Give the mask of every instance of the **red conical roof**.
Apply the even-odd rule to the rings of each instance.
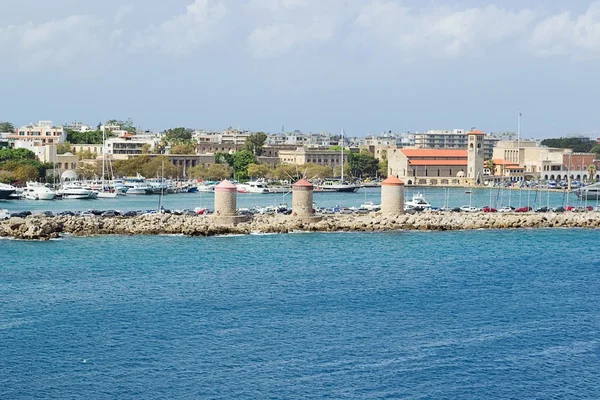
[[[297,183],[292,184],[292,188],[305,188],[310,189],[314,188],[313,184],[311,183],[307,180],[303,178],[296,182]]]
[[[391,176],[382,182],[382,185],[387,185],[385,186],[392,185],[404,185],[404,182],[398,178],[394,176]]]

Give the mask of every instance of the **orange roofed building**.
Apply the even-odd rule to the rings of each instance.
[[[388,176],[395,176],[402,180],[408,185],[474,185],[483,183],[483,169],[484,165],[483,154],[483,141],[484,133],[479,131],[473,131],[468,133],[468,149],[416,149],[412,148],[396,149],[388,151]]]

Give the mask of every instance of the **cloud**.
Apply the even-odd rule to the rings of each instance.
[[[259,58],[273,57],[280,56],[292,51],[315,48],[332,41],[338,35],[351,7],[348,7],[347,2],[342,0],[330,0],[326,1],[314,0],[253,0],[248,3],[248,9],[253,12],[258,22],[251,29],[247,39],[247,47],[251,54]]]
[[[398,2],[377,0],[371,2],[360,10],[356,20],[359,36],[365,35],[371,41],[381,46],[390,46],[406,52],[411,57],[433,56],[438,57],[458,57],[473,51],[482,51],[492,46],[524,35],[535,20],[535,14],[532,10],[526,9],[511,11],[492,5],[484,7],[456,10],[446,7],[430,11],[426,10],[419,12],[407,7],[401,6]]]
[[[539,21],[532,33],[531,42],[535,55],[543,57],[556,56],[566,56],[576,60],[581,59],[598,58],[600,55],[600,2],[593,2],[583,14],[576,16],[572,16],[570,10],[559,14],[550,16]]]
[[[198,47],[218,37],[223,21],[229,11],[225,4],[218,0],[196,0],[186,7],[186,12],[162,22],[159,26],[146,29],[135,35],[132,44],[134,48],[153,48],[162,53],[183,56],[188,54]]]
[[[113,21],[116,25],[117,24],[121,23],[126,17],[134,12],[135,8],[135,6],[130,4],[125,4],[127,5],[121,5],[117,11],[114,17]]]
[[[23,69],[32,70],[42,66],[47,67],[64,66],[76,60],[83,60],[101,47],[101,39],[97,34],[103,25],[103,21],[93,16],[75,15],[60,19],[56,19],[42,23],[27,22],[20,25],[12,25],[5,28],[0,28],[0,48],[13,56],[17,57],[19,66]]]

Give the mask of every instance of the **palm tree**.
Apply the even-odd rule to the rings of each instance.
[[[485,162],[485,164],[486,168],[490,171],[490,175],[495,175],[496,167],[496,165],[492,158],[490,159]]]
[[[588,168],[589,177],[588,181],[593,182],[595,181],[595,177],[597,170],[595,164],[591,163]]]

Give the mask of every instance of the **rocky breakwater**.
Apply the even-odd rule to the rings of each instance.
[[[119,217],[106,218],[102,217],[80,217],[64,216],[58,217],[30,216],[26,218],[12,218],[0,222],[0,237],[6,237],[31,240],[45,240],[57,238],[62,234],[85,236],[112,234],[121,235],[143,235],[176,234],[191,236],[208,236],[232,234],[269,233],[286,233],[298,231],[324,232],[341,231],[367,231],[422,230],[438,231],[453,230],[539,228],[600,228],[600,213],[594,212],[539,213],[507,214],[427,212],[410,215],[384,215],[380,213],[363,215],[336,215],[326,216],[318,222],[303,222],[285,215],[265,215],[255,216],[250,222],[233,225],[218,223],[209,216],[179,216],[167,214],[152,214],[129,218]]]

